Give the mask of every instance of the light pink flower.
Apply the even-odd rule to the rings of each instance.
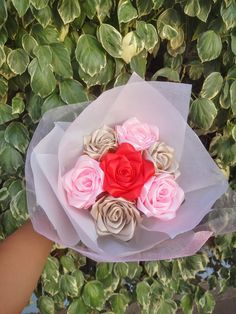
[[[63,186],[67,194],[67,199],[69,204],[74,207],[87,209],[96,202],[96,198],[103,190],[103,182],[104,174],[97,161],[93,159],[86,155],[79,156],[79,158],[74,168],[71,169],[63,178]]]
[[[155,142],[159,139],[159,130],[156,126],[150,125],[146,123],[141,123],[138,119],[134,117],[135,118],[131,118],[126,121],[121,125],[117,125],[116,128],[117,135],[119,144],[124,143],[128,143],[132,145],[137,150],[143,150],[148,148]]]
[[[179,186],[174,179],[172,175],[168,174],[162,174],[158,176],[154,176],[148,181],[147,181],[142,190],[137,202],[137,208],[141,211],[148,217],[155,217],[161,220],[170,220],[176,217],[176,212],[184,200],[184,192]]]

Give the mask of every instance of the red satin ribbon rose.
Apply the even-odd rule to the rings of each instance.
[[[152,162],[143,158],[141,151],[136,151],[134,147],[127,143],[122,143],[115,152],[111,152],[106,154],[101,161],[100,166],[104,173],[104,179],[103,188],[111,195],[115,197],[121,197],[126,199],[130,201],[134,201],[140,194],[142,188],[146,181],[154,175],[155,171],[154,166]]]

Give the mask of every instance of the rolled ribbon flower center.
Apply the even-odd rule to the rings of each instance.
[[[131,144],[127,143],[122,143],[115,152],[110,152],[105,155],[102,159],[100,166],[104,173],[104,180],[103,189],[111,195],[115,197],[121,197],[126,199],[130,201],[137,199],[141,192],[141,190],[146,181],[153,176],[155,172],[155,168],[153,162],[148,160],[144,159],[141,151],[137,151]]]

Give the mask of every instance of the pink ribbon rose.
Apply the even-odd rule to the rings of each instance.
[[[132,145],[136,150],[143,150],[148,148],[155,142],[159,139],[159,129],[155,126],[150,125],[146,123],[142,123],[136,118],[130,118],[121,125],[117,125],[116,128],[117,135],[119,144],[124,143],[128,143]]]
[[[93,204],[95,203],[97,197],[103,190],[102,186],[103,182],[104,174],[97,161],[93,159],[86,155],[82,155],[78,160],[74,168],[67,172],[63,178],[63,186],[67,194],[67,199],[69,204],[74,207],[87,209]]]
[[[137,208],[141,211],[148,217],[152,216],[164,221],[173,219],[176,215],[176,212],[184,200],[184,192],[175,181],[172,175],[168,174],[161,174],[158,176],[154,176],[148,181],[144,185],[140,195],[137,202]]]

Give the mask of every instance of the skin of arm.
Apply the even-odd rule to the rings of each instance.
[[[28,221],[20,228],[8,237],[7,239],[0,243],[0,314],[20,314],[21,312],[27,304],[42,272],[47,258],[52,248],[53,242],[34,231],[33,227],[30,221]]]

